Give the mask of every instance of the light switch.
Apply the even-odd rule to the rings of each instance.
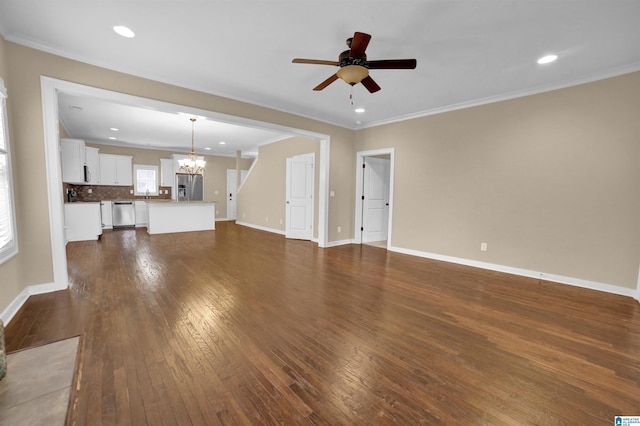
[[[330,193],[330,197],[335,197],[335,191],[331,190]]]

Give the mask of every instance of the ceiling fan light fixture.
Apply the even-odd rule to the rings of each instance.
[[[347,84],[354,85],[359,83],[365,78],[369,75],[368,69],[363,66],[357,65],[348,65],[339,69],[336,74],[340,78],[346,82]]]

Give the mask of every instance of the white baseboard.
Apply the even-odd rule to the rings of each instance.
[[[344,245],[352,244],[354,243],[353,239],[343,239],[345,240],[340,240],[327,242],[326,247],[326,248],[339,246]]]
[[[400,253],[426,258],[469,266],[511,274],[550,281],[614,294],[632,297],[638,300],[638,290],[634,289],[621,287],[608,284],[591,281],[542,272],[529,270],[466,259],[402,248],[392,246],[388,250]]]
[[[272,228],[270,228],[262,226],[239,221],[236,220],[236,224],[239,225],[248,227],[264,231],[278,234],[283,235],[285,235],[285,231],[280,230]]]
[[[8,324],[31,295],[42,294],[66,289],[66,286],[61,288],[57,285],[53,283],[49,283],[47,284],[42,284],[29,286],[23,289],[19,294],[0,315],[5,325]]]

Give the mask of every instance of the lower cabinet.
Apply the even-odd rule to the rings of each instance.
[[[70,242],[75,241],[97,240],[102,233],[101,208],[100,202],[78,202],[74,203],[68,203],[64,204],[65,218],[66,241]]]
[[[135,215],[136,221],[135,226],[141,226],[146,227],[148,224],[148,206],[146,201],[135,201]]]
[[[113,229],[112,216],[112,201],[101,201],[101,206],[102,228],[105,229]]]

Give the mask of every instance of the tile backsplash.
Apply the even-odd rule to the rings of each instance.
[[[67,197],[67,193],[72,189],[76,191],[76,201],[91,201],[114,200],[133,200],[137,199],[141,200],[146,198],[143,196],[135,196],[131,193],[133,190],[133,186],[80,185],[63,183],[63,190],[64,202],[68,201]],[[160,187],[161,195],[149,197],[154,200],[163,199],[171,199],[171,187]],[[168,193],[165,194],[165,189]]]

